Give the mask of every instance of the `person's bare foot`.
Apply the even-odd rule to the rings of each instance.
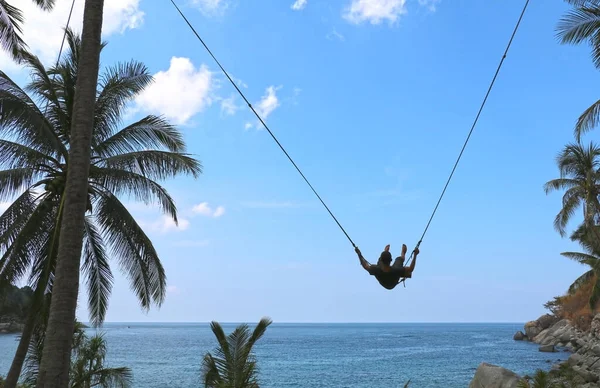
[[[403,244],[402,247],[401,256],[404,257],[407,252],[407,248],[406,244]]]

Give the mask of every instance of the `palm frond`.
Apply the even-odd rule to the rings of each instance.
[[[98,386],[104,388],[127,388],[132,386],[133,382],[133,374],[131,369],[127,367],[119,367],[117,368],[104,368],[97,370],[93,371],[93,381],[97,384],[94,386]]]
[[[30,147],[3,139],[0,139],[0,166],[10,169],[21,167],[22,168],[39,169],[41,165],[51,165],[58,166],[59,162],[52,157]]]
[[[124,108],[131,100],[152,82],[152,77],[143,63],[135,61],[131,61],[126,63],[121,63],[109,68],[100,78],[99,82],[100,92],[96,102],[93,145],[101,143],[112,134],[120,123]]]
[[[584,111],[577,120],[574,131],[574,134],[578,142],[581,138],[581,136],[597,126],[600,121],[600,100],[598,100]]]
[[[84,225],[84,244],[82,270],[86,279],[86,284],[88,288],[88,308],[91,322],[94,327],[101,325],[104,321],[108,305],[108,300],[112,290],[113,278],[104,244],[101,236],[93,222],[91,217],[87,215]]]
[[[587,265],[591,267],[594,267],[600,260],[600,259],[592,255],[584,253],[576,252],[562,252],[561,255],[570,259],[578,262],[581,264]]]
[[[128,171],[157,180],[163,180],[174,177],[181,174],[188,174],[196,178],[202,173],[202,167],[199,161],[185,154],[163,151],[150,150],[146,151],[140,151],[122,154],[102,159],[98,161],[98,165],[113,169],[118,169]]]
[[[50,200],[40,202],[36,207],[21,230],[0,259],[0,281],[4,281],[12,283],[24,276],[33,261],[41,257],[41,252],[47,248],[48,240],[53,228],[56,217],[56,207],[50,205],[46,205]]]
[[[600,7],[597,5],[583,6],[572,10],[562,17],[557,26],[558,36],[563,44],[579,44],[589,39],[592,47],[592,55],[593,61],[596,67],[600,67],[600,34],[597,32],[600,31]]]
[[[565,203],[563,203],[563,207],[557,215],[554,222],[554,227],[563,237],[567,234],[565,229],[567,224],[571,220],[577,209],[581,204],[581,198],[577,197],[572,197]]]
[[[117,196],[129,196],[148,205],[155,203],[159,204],[162,211],[170,216],[177,225],[177,209],[174,201],[167,191],[162,186],[150,179],[142,175],[118,169],[102,168],[91,165],[89,177],[92,184]]]
[[[544,186],[544,190],[546,194],[548,194],[553,191],[565,189],[569,189],[577,186],[578,182],[574,179],[562,178],[558,178],[547,182]]]
[[[185,151],[185,145],[181,133],[173,126],[161,117],[153,116],[147,116],[121,130],[94,147],[94,153],[104,158],[130,152],[140,151],[144,149],[165,148],[172,152],[176,152],[180,153]]]
[[[11,204],[0,216],[0,252],[3,252],[8,249],[26,224],[36,207],[35,197],[30,190],[26,190],[18,197]]]
[[[35,182],[36,178],[39,174],[39,172],[30,168],[14,168],[12,169],[4,170],[0,171],[0,201],[6,201],[18,194],[31,187],[31,185]]]
[[[17,8],[10,5],[6,0],[0,0],[0,44],[4,50],[8,52],[15,61],[19,62],[21,59],[21,55],[27,46],[21,36],[22,30],[21,26],[24,21],[23,13]]]
[[[568,294],[570,295],[575,293],[580,287],[586,284],[593,279],[595,274],[595,270],[591,269],[576,279],[570,286],[568,290]]]
[[[47,155],[60,155],[65,158],[68,155],[65,147],[52,127],[37,106],[26,93],[3,72],[0,71],[0,120],[0,135],[8,134],[14,138],[19,139],[19,143],[35,149]]]
[[[96,209],[95,213],[97,222],[104,239],[109,243],[115,256],[119,258],[119,262],[131,284],[131,288],[137,296],[143,309],[148,309],[153,302],[161,306],[166,294],[166,275],[155,248],[150,240],[123,204],[111,193],[101,192],[95,205]]]
[[[32,0],[37,6],[43,10],[47,11],[52,10],[56,0]]]

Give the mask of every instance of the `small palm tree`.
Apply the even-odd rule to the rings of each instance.
[[[589,300],[589,306],[593,311],[597,303],[600,299],[600,255],[598,254],[600,246],[599,240],[582,226],[573,234],[572,239],[578,241],[584,250],[584,253],[578,252],[564,252],[560,254],[591,268],[573,282],[569,288],[568,293],[572,294],[582,286],[592,281],[595,281]]]
[[[69,388],[89,388],[93,387],[110,388],[129,388],[132,384],[132,372],[128,367],[106,368],[105,363],[107,348],[105,340],[101,334],[96,334],[91,337],[86,336],[83,324],[76,322],[72,340],[72,356],[69,374]],[[37,382],[42,356],[45,337],[45,330],[37,330],[33,338],[27,360],[24,383],[28,386],[35,386]]]
[[[113,276],[109,261],[111,255],[118,260],[143,308],[148,309],[153,303],[160,305],[166,296],[166,274],[152,242],[118,197],[128,197],[148,204],[154,202],[177,223],[177,209],[169,193],[156,181],[185,174],[197,177],[201,171],[200,163],[185,153],[185,144],[179,131],[160,117],[149,116],[122,128],[122,114],[128,103],[153,81],[144,64],[132,61],[108,69],[98,83],[87,191],[87,211],[83,228],[82,270],[88,290],[88,304],[92,323],[99,326],[104,320],[112,287]],[[69,50],[57,65],[47,70],[35,56],[23,52],[24,61],[32,71],[32,81],[25,89],[31,93],[31,97],[4,73],[0,72],[0,202],[17,197],[0,217],[0,282],[13,283],[29,274],[29,282],[35,290],[32,307],[9,376],[15,384],[22,366],[44,294],[52,292],[62,222],[68,212],[64,205],[66,174],[73,166],[69,163],[70,135],[81,50],[81,39],[68,29],[67,36]],[[48,106],[43,112],[39,105]]]
[[[522,378],[519,382],[517,386],[519,388],[559,388],[556,384],[552,382],[547,372],[539,370],[534,375],[533,379],[526,377]]]
[[[579,44],[588,41],[592,48],[592,56],[595,67],[600,68],[600,0],[565,0],[576,7],[567,13],[560,21],[557,27],[559,37],[562,43],[569,44]],[[578,141],[582,134],[597,126],[600,121],[600,99],[583,112],[579,118],[575,127],[575,135]]]
[[[565,145],[564,150],[556,157],[561,177],[547,182],[544,187],[546,194],[558,190],[566,190],[562,199],[562,209],[557,215],[554,222],[555,229],[564,237],[566,233],[566,226],[579,207],[583,205],[583,211],[584,225],[589,226],[596,225],[596,218],[600,211],[600,203],[598,199],[600,192],[600,147],[591,142],[587,148],[579,143]]]
[[[19,62],[22,58],[22,52],[28,47],[21,36],[22,32],[22,26],[24,19],[22,12],[18,8],[13,6],[5,0],[0,0],[0,44],[4,50],[8,52],[15,61]],[[52,9],[55,2],[55,0],[31,0],[40,8],[48,11]]]
[[[251,334],[246,323],[239,326],[227,337],[220,324],[216,322],[211,322],[211,328],[219,344],[214,351],[214,356],[207,352],[202,362],[202,377],[205,388],[259,388],[258,377],[258,369],[255,357],[252,352],[253,345],[264,335],[267,328],[272,322],[269,318],[262,318]]]

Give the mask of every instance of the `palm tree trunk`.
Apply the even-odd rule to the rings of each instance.
[[[20,339],[19,344],[5,382],[4,388],[16,388],[23,366],[26,357],[28,352],[31,340],[35,327],[38,314],[38,310],[32,305],[29,311],[27,319]]]
[[[69,153],[69,169],[67,173],[65,193],[65,213],[62,221],[48,327],[47,328],[37,388],[67,388],[69,381],[69,368],[79,286],[80,264],[83,241],[84,218],[86,210],[90,160],[90,153],[100,55],[104,0],[86,0],[83,21],[81,58],[78,70],[71,134],[71,147]]]

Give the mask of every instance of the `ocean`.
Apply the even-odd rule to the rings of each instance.
[[[548,370],[554,362],[568,358],[568,353],[541,353],[535,344],[512,340],[514,333],[524,327],[522,323],[504,324],[282,324],[273,323],[254,349],[258,360],[262,388],[280,388],[291,387],[314,388],[324,387],[331,388],[391,388],[402,387],[406,381],[411,380],[411,387],[467,388],[479,363],[486,362],[502,366],[521,374],[531,374],[538,368]],[[108,323],[102,329],[108,344],[108,367],[128,366],[134,371],[134,388],[177,388],[202,387],[200,380],[200,366],[204,354],[216,347],[216,341],[208,324],[172,324]],[[16,347],[16,335],[0,335],[0,374],[6,375]],[[222,324],[227,335],[236,324]]]

